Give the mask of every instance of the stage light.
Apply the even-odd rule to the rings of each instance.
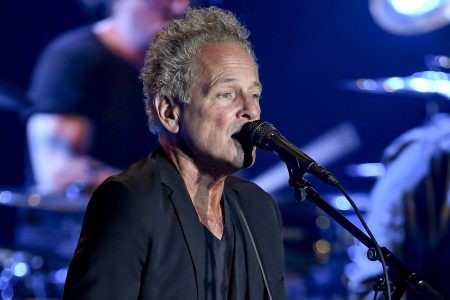
[[[393,77],[373,79],[360,79],[343,81],[342,85],[347,89],[372,93],[409,93],[418,96],[424,96],[428,94],[436,94],[444,97],[450,99],[450,73],[431,71],[425,71],[423,72],[416,72],[410,76],[402,77]],[[371,167],[369,164],[367,167]]]
[[[391,0],[392,7],[399,13],[406,15],[415,16],[422,15],[428,13],[442,5],[446,1],[440,0]]]
[[[369,0],[369,6],[370,12],[374,20],[380,27],[389,32],[400,35],[412,35],[426,33],[440,28],[450,23],[450,0]]]
[[[27,275],[29,271],[28,265],[26,263],[22,262],[18,262],[13,265],[13,272],[16,277],[23,277]]]
[[[417,91],[417,92],[421,93],[430,92],[434,92],[433,87],[433,86],[431,83],[431,81],[424,78],[412,78],[408,80],[407,79],[407,84],[411,90]]]
[[[316,255],[322,256],[327,255],[329,254],[331,250],[331,246],[329,242],[326,240],[322,239],[317,241],[313,244],[314,253],[315,251]]]
[[[392,77],[388,79],[387,79],[384,84],[385,90],[390,91],[395,91],[404,88],[405,85],[404,80],[398,77]]]
[[[0,192],[0,203],[6,204],[11,201],[12,197],[12,193],[9,191],[4,191]]]
[[[59,284],[63,284],[65,281],[67,277],[67,273],[68,269],[66,268],[62,268],[52,273],[51,276],[52,282]]]
[[[343,196],[339,196],[334,199],[335,202],[334,205],[338,210],[344,211],[349,210],[352,208],[350,204],[347,199]]]

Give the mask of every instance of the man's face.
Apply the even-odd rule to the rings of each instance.
[[[156,33],[162,30],[165,25],[174,18],[182,16],[190,3],[190,0],[120,0],[115,10],[115,15],[119,18],[123,35],[128,39],[137,47],[146,48],[148,44]]]
[[[240,143],[231,136],[239,131],[243,124],[260,118],[261,111],[259,102],[261,91],[257,68],[253,59],[244,47],[234,42],[203,43],[195,59],[197,74],[190,91],[191,96],[190,103],[183,106],[180,121],[180,138],[196,162],[201,168],[212,169],[220,174],[226,174],[231,173],[243,167],[248,167],[255,161],[255,147],[248,147],[244,150]]]

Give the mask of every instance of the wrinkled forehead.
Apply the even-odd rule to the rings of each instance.
[[[213,86],[240,84],[249,88],[257,88],[261,91],[262,87],[259,78],[257,66],[252,56],[244,46],[236,42],[217,42],[213,43],[206,43],[201,46],[196,56],[194,66],[197,75],[194,86],[201,85],[205,95]]]
[[[206,72],[211,68],[215,68],[223,66],[227,64],[242,64],[248,67],[254,68],[257,72],[257,65],[253,57],[245,46],[235,41],[222,41],[218,42],[206,42],[201,44],[194,58],[194,63],[199,67],[204,68]]]

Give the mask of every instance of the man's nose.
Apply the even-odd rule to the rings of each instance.
[[[237,117],[245,118],[249,120],[255,120],[260,118],[261,111],[259,101],[259,99],[255,99],[253,95],[243,95],[242,98],[242,104],[243,102],[242,108],[239,112],[239,116]]]

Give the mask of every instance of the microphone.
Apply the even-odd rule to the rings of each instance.
[[[333,174],[321,166],[313,159],[285,139],[271,123],[261,120],[257,120],[243,124],[241,130],[233,136],[240,142],[247,145],[252,145],[262,149],[274,152],[277,155],[286,163],[289,168],[305,173],[309,173],[315,176],[324,182],[333,186],[339,185],[338,181]]]

